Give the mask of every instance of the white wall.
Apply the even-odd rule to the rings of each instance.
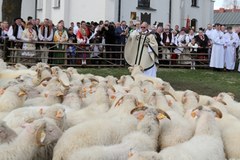
[[[151,0],[150,7],[154,9],[156,9],[156,11],[146,10],[139,9],[135,8],[138,6],[138,1],[136,0],[133,1],[135,2],[129,3],[129,0],[122,0],[121,15],[121,20],[126,20],[128,23],[130,20],[130,13],[132,12],[136,12],[137,14],[137,18],[138,16],[140,21],[141,19],[141,13],[143,13],[147,12],[148,14],[151,13],[151,21],[152,25],[155,21],[159,22],[163,22],[164,24],[168,23],[169,15],[169,0]]]
[[[0,21],[2,21],[2,4],[3,0],[0,0],[0,5],[1,9],[0,16]]]
[[[22,0],[22,6],[21,17],[25,20],[27,20],[28,15],[29,16],[33,16],[31,17],[35,18],[35,0]]]

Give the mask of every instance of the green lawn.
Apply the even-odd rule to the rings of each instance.
[[[219,93],[222,92],[231,92],[235,94],[237,100],[240,101],[240,73],[236,72],[218,72],[210,70],[198,69],[200,70],[180,69],[172,69],[160,68],[157,75],[165,81],[170,82],[173,87],[177,90],[184,90],[189,89],[197,92],[197,93],[206,95],[215,96]],[[126,68],[90,68],[82,68],[78,70],[81,73],[91,73],[95,75],[105,76],[110,75],[112,75],[119,78],[122,75],[130,74]]]

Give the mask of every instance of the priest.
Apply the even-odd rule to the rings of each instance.
[[[131,33],[129,37],[125,46],[124,55],[124,57],[127,63],[132,66],[135,65],[139,65],[143,67],[144,69],[144,74],[148,76],[156,77],[157,68],[156,64],[158,64],[158,44],[156,40],[154,35],[149,32],[148,28],[148,24],[144,21],[141,25],[141,30],[139,31],[136,30],[132,32]]]

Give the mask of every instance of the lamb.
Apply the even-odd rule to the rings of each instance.
[[[217,126],[215,121],[214,116],[221,118],[222,116],[220,110],[216,109],[217,108],[212,108],[212,110],[204,109],[202,108],[204,107],[198,107],[197,109],[193,110],[192,115],[194,117],[198,116],[195,133],[194,137],[188,141],[178,145],[166,148],[163,150],[158,154],[157,154],[153,152],[146,152],[138,153],[135,157],[135,155],[130,156],[129,160],[144,159],[148,160],[152,159],[157,160],[174,160],[172,159],[184,160],[188,159],[189,160],[225,160],[225,156],[223,148],[224,148],[223,143],[221,138],[221,134]],[[215,114],[215,116],[213,112],[217,113]]]
[[[127,159],[127,154],[130,149],[133,149],[139,151],[152,151],[157,150],[157,142],[160,131],[159,124],[159,120],[166,117],[166,118],[170,118],[166,113],[161,110],[151,108],[144,107],[140,108],[137,108],[133,109],[131,113],[137,118],[139,119],[139,122],[137,127],[137,131],[131,133],[124,137],[121,143],[109,146],[95,146],[81,149],[75,152],[70,156],[69,160],[83,159],[84,160],[88,159],[89,160],[123,160]]]
[[[28,125],[26,127],[13,141],[8,144],[4,144],[0,145],[0,149],[1,159],[6,160],[31,160],[36,153],[39,148],[53,142],[57,141],[57,139],[61,136],[62,132],[55,124],[48,121],[44,119],[39,119]]]
[[[148,105],[149,104],[155,106],[167,112],[170,116],[171,117],[171,121],[167,120],[167,119],[162,121],[161,128],[161,133],[159,137],[159,145],[161,149],[181,143],[182,143],[188,140],[193,137],[194,131],[194,126],[192,125],[184,118],[178,113],[176,112],[170,107],[166,98],[162,93],[158,91],[154,91],[149,99]]]
[[[21,85],[17,84],[18,85],[9,86],[3,93],[0,97],[0,112],[8,112],[13,110],[14,109],[21,107],[23,107],[23,105],[26,99],[26,93],[24,89]]]
[[[225,106],[228,112],[233,115],[239,119],[240,119],[240,103],[239,103],[235,101],[234,100],[234,95],[229,93],[222,93],[224,92],[220,93],[217,97],[216,100],[225,104],[226,104]]]
[[[13,141],[17,136],[16,132],[12,130],[12,129],[8,127],[4,121],[0,120],[0,145],[4,143],[9,143]]]
[[[129,115],[129,116],[116,117],[110,118],[112,119],[106,118],[97,119],[93,120],[84,122],[80,124],[74,126],[65,131],[62,136],[57,143],[54,149],[53,158],[53,160],[57,160],[66,159],[75,151],[84,148],[89,147],[95,145],[110,145],[120,143],[121,139],[130,132],[136,130],[137,125],[137,121],[134,117]]]

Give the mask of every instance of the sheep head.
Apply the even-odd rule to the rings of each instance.
[[[43,118],[45,119],[41,119],[34,121],[31,125],[35,126],[34,127],[35,131],[36,144],[39,146],[45,146],[51,143],[53,143],[57,141],[60,137],[62,134],[62,132],[52,119],[48,118]]]
[[[12,141],[16,136],[17,138],[17,134],[14,132],[16,131],[14,131],[6,125],[4,121],[0,121],[0,144],[4,143],[8,143]]]
[[[137,74],[142,74],[144,72],[144,68],[142,66],[138,65],[133,65],[135,66],[128,67],[128,69],[132,76],[133,76]]]
[[[188,99],[192,99],[194,97],[197,101],[198,104],[200,100],[200,96],[195,92],[188,90],[186,90],[183,95],[182,98],[182,104],[186,104],[188,100]]]
[[[193,118],[198,117],[199,117],[201,113],[199,112],[204,111],[208,111],[209,113],[209,110],[203,108],[205,107],[202,106],[200,106],[192,110],[191,115]],[[222,118],[222,112],[218,109],[214,107],[209,107],[210,111],[211,111],[215,113],[215,117],[220,118]]]
[[[234,96],[234,94],[229,92],[230,93],[226,93],[222,92],[223,93],[219,93],[217,97],[215,99],[219,102],[225,105],[227,105],[226,101],[228,100],[233,101],[234,101],[235,94]]]

